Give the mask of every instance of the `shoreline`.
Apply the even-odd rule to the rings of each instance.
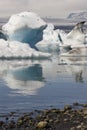
[[[28,113],[28,112],[23,114],[18,117],[17,118],[17,113],[13,112],[10,113],[9,116],[4,116],[4,121],[0,119],[0,130],[87,130],[87,104],[72,103],[74,104],[72,105],[65,105],[63,109],[54,108],[50,109],[38,110],[33,111]]]

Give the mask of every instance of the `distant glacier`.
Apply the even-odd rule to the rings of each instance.
[[[86,20],[87,20],[87,12],[81,12],[77,13],[70,13],[67,18],[69,19],[76,20],[83,20],[81,21]]]

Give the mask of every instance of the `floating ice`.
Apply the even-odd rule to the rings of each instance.
[[[2,39],[0,39],[0,56],[1,60],[3,58],[10,58],[8,59],[15,58],[46,58],[52,56],[48,53],[44,53],[37,51],[36,50],[31,48],[28,44],[24,43],[24,44],[20,42],[16,41],[6,41]]]
[[[47,28],[44,30],[43,31],[43,40],[47,42],[52,43],[58,42],[59,38],[58,40],[58,34],[54,29],[54,25],[52,24],[48,24]]]
[[[67,56],[68,57],[62,56],[60,56],[59,60],[60,58],[60,64],[64,65],[62,64],[73,65],[78,65],[79,68],[79,65],[87,65],[87,57],[85,56],[86,57],[81,56],[77,57],[79,56],[75,57],[71,57]]]
[[[36,46],[38,49],[39,50],[42,52],[52,52],[59,51],[59,43],[58,42],[54,43],[47,42],[43,40],[39,42],[36,44]]]
[[[50,54],[46,53],[43,53],[35,50],[35,49],[30,48],[35,46],[34,45],[37,41],[41,40],[42,35],[43,31],[43,30],[46,26],[46,24],[37,14],[30,12],[24,12],[19,14],[14,15],[9,19],[8,23],[5,24],[2,28],[3,33],[0,33],[2,34],[4,33],[7,37],[7,41],[5,41],[3,37],[3,39],[0,39],[0,56],[1,60],[3,58],[9,59],[14,58],[46,58],[50,57]],[[28,44],[25,43],[30,43]]]
[[[78,49],[73,49],[76,48],[85,48],[87,47],[85,44],[87,41],[87,34],[85,35],[83,31],[82,26],[85,22],[84,21],[77,24],[71,32],[67,34],[63,31],[58,29],[59,30],[55,30],[53,24],[48,24],[41,19],[37,14],[30,12],[22,12],[22,13],[14,15],[9,19],[8,23],[3,26],[2,29],[3,33],[0,34],[4,37],[6,35],[7,39],[7,41],[1,39],[0,42],[0,50],[1,48],[0,54],[0,58],[6,58],[6,57],[10,58],[14,57],[15,58],[22,58],[43,57],[48,57],[51,55],[47,53],[41,53],[44,52],[51,52],[55,51],[59,52],[60,51],[61,53],[69,51],[68,52],[67,54],[73,55],[73,52],[76,56],[77,52],[79,55],[79,53]],[[40,51],[36,51],[30,47],[36,48]],[[84,51],[79,52],[83,54],[84,54]],[[25,44],[25,43],[29,43],[30,44]],[[4,33],[5,35],[2,35]],[[69,50],[72,49],[74,50]],[[41,51],[43,52],[38,52]]]
[[[46,22],[45,22],[36,14],[32,12],[22,12],[22,13],[11,16],[11,17],[8,22],[8,23],[5,24],[2,28],[3,31],[6,36],[7,34],[7,38],[11,41],[18,41],[26,43],[29,43],[31,47],[34,47],[34,44],[42,39],[43,32],[42,32],[45,27],[46,29]]]
[[[80,56],[84,57],[82,56],[87,56],[87,46],[82,46],[84,47],[76,47],[72,49],[65,53],[61,53],[61,56],[68,57],[66,56],[71,57],[82,57]]]
[[[65,36],[64,37],[60,35],[62,42],[61,46],[62,44],[62,47],[72,47],[70,48],[77,46],[75,47],[83,45],[86,43],[86,37],[83,31],[82,27],[85,22],[81,22],[77,24],[76,25],[72,31],[70,32]]]
[[[37,43],[36,46],[40,51],[49,51],[47,52],[51,51],[49,52],[54,51],[56,50],[57,52],[59,49],[59,45],[60,43],[58,35],[58,31],[55,31],[54,29],[54,25],[52,24],[48,24],[47,28],[44,30],[43,31],[43,40]]]
[[[61,49],[62,47],[61,51],[62,49],[61,54],[63,56],[76,56],[74,57],[79,56],[87,56],[87,43],[86,34],[84,32],[82,27],[85,22],[84,21],[77,24],[76,25],[73,30],[64,37],[62,37],[60,36],[62,40],[61,45],[62,46]]]

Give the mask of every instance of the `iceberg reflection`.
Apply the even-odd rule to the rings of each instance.
[[[86,77],[87,67],[87,57],[60,57],[60,62],[64,63],[65,64],[67,65],[65,66],[68,73],[72,73],[70,74],[74,75],[75,81],[78,82],[84,82],[84,78]]]
[[[63,83],[74,82],[79,82],[83,83],[83,82],[87,81],[86,79],[87,71],[86,60],[87,62],[87,57],[59,57],[61,58],[56,57],[58,58],[54,58],[51,60],[40,60],[42,61],[36,60],[22,60],[4,61],[0,61],[0,77],[3,78],[6,83],[6,84],[12,91],[11,90],[12,95],[14,94],[31,95],[37,95],[42,89],[40,88],[48,86],[49,83],[51,87],[53,87],[52,84],[55,83],[59,85],[61,81],[62,85]]]
[[[42,69],[42,67],[36,62],[33,63],[33,62],[29,60],[30,61],[25,61],[25,60],[23,61],[0,61],[0,65],[4,67],[1,68],[3,68],[0,72],[1,77],[3,77],[8,87],[14,90],[14,92],[19,93],[26,95],[34,95],[36,94],[38,89],[44,86],[44,79]]]

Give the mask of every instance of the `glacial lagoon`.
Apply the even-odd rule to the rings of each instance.
[[[86,55],[81,57],[82,56],[76,57],[67,57],[61,56],[58,54],[52,54],[52,57],[48,59],[40,59],[36,60],[36,59],[19,60],[13,59],[15,60],[1,60],[0,58],[0,115],[9,114],[7,113],[14,112],[21,113],[34,111],[35,110],[39,110],[53,108],[63,108],[64,105],[68,104],[72,104],[76,102],[81,103],[87,103],[87,54],[85,49],[85,51]],[[65,25],[64,28],[62,27],[64,31],[68,32],[71,30],[70,26],[65,28]]]

